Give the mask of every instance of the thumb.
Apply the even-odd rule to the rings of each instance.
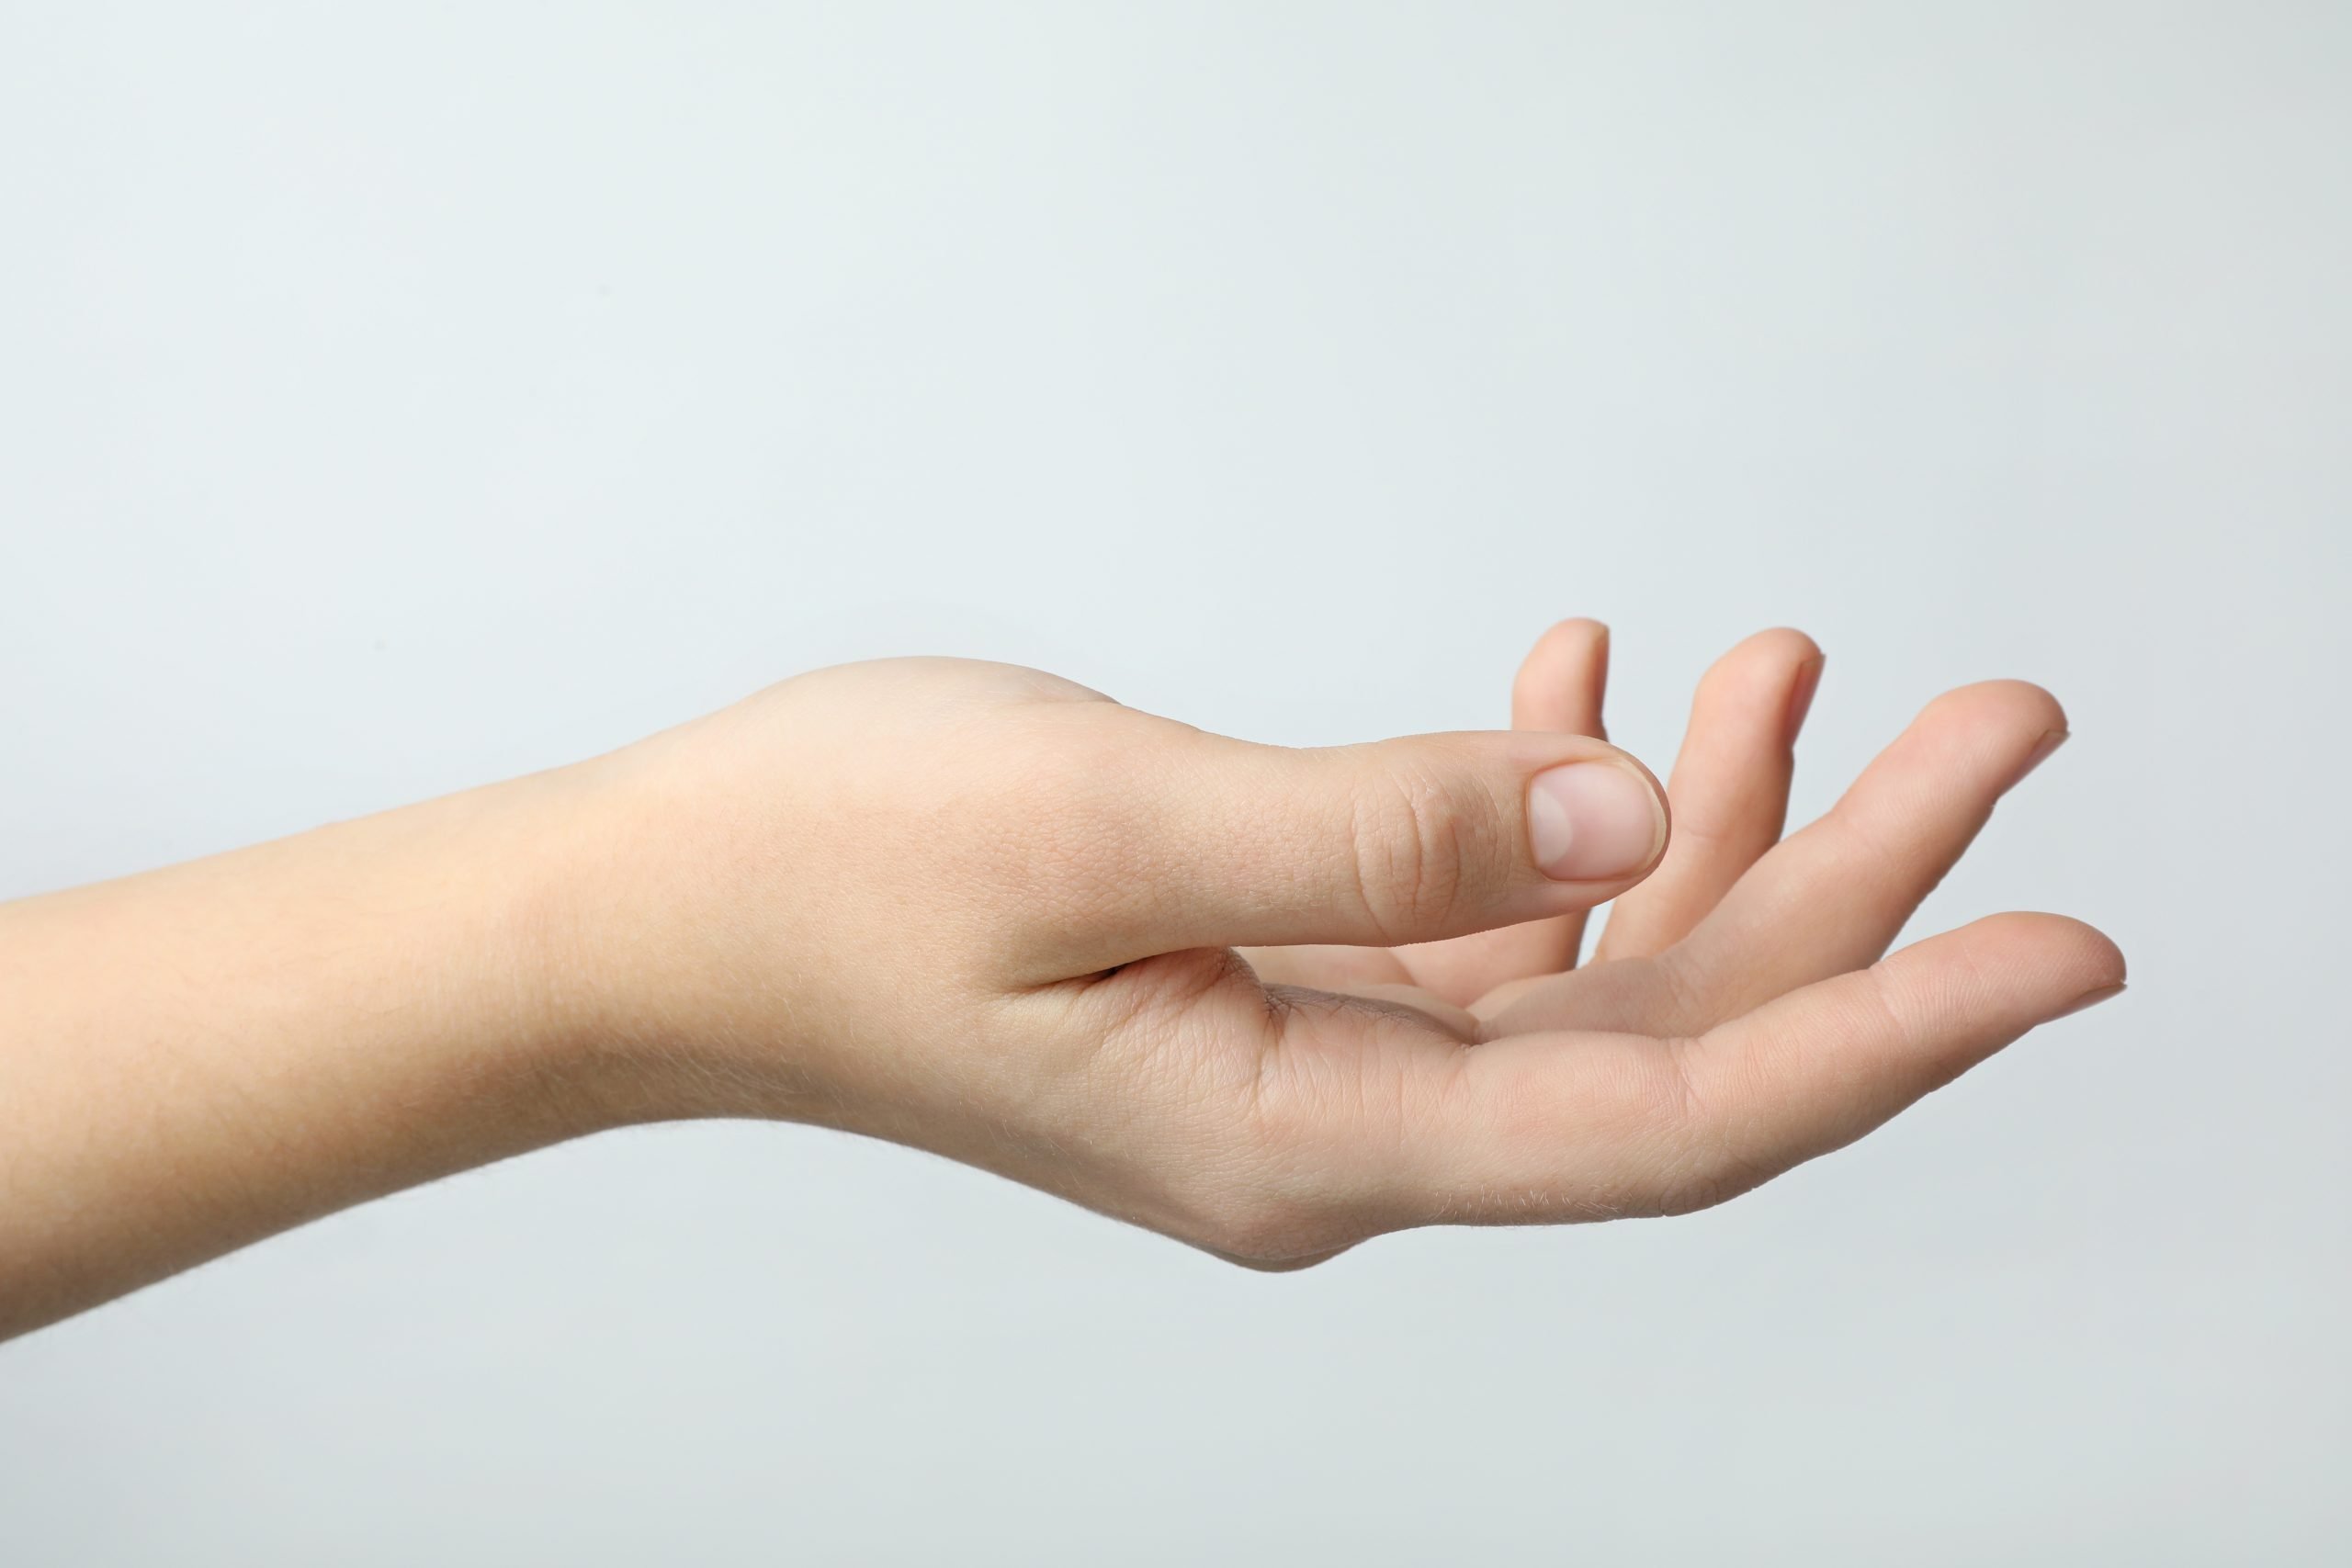
[[[1657,866],[1668,838],[1666,796],[1655,778],[1633,758],[1596,739],[1539,732],[1476,732],[1422,736],[1340,748],[1292,750],[1201,736],[1202,750],[1154,773],[1149,806],[1124,868],[1140,905],[1134,919],[1111,922],[1138,950],[1112,962],[1195,947],[1333,943],[1390,946],[1441,939],[1586,908],[1621,894]]]

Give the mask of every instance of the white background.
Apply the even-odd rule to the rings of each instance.
[[[595,1139],[347,1213],[0,1349],[0,1559],[13,1564],[525,1562],[2324,1562],[2352,1551],[2345,948],[2346,604],[2352,574],[2352,12],[2340,5],[891,6],[5,6],[0,42],[0,895],[36,891],[222,848],[603,750],[807,667],[884,652],[958,652],[1035,663],[1205,727],[1294,743],[1498,723],[1515,659],[1551,619],[1589,613],[1616,626],[1615,737],[1662,768],[1703,664],[1752,628],[1795,623],[1829,650],[1797,794],[1809,815],[1933,693],[2008,674],[2056,690],[2077,736],[2003,811],[1916,929],[2007,908],[2055,908],[2101,923],[2132,956],[2129,997],[2036,1035],[1865,1143],[1705,1216],[1597,1229],[1400,1235],[1297,1277],[1259,1277],[927,1156],[787,1126],[688,1125]]]

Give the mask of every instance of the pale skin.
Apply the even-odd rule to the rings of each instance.
[[[1770,630],[1737,645],[1702,680],[1668,790],[1600,738],[1608,637],[1594,622],[1565,621],[1536,644],[1513,687],[1513,728],[1301,751],[1218,738],[1031,670],[951,660],[895,660],[817,671],[602,758],[184,865],[0,906],[0,1335],[27,1331],[311,1218],[417,1183],[598,1130],[669,1118],[763,1117],[849,1129],[967,1161],[1255,1268],[1300,1268],[1385,1232],[1435,1224],[1540,1224],[1681,1213],[1713,1204],[1851,1141],[2031,1029],[2120,989],[2122,956],[2098,931],[2056,915],[2002,914],[1885,954],[1913,910],[2067,726],[2049,694],[2014,681],[1967,687],[1933,701],[1817,823],[1782,837],[1793,747],[1822,660],[1802,633]],[[1586,908],[1615,898],[1605,932],[1581,964]]]

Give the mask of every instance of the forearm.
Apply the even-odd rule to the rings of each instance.
[[[566,785],[540,778],[468,793],[143,875],[0,906],[0,1335],[22,1332],[223,1252],[344,1206],[590,1130],[607,1113],[571,1073],[574,1043],[548,996],[549,931],[563,922],[561,814],[548,807]]]

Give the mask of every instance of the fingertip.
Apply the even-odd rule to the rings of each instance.
[[[1603,622],[1579,616],[1556,623],[1536,640],[1515,676],[1511,694],[1512,728],[1521,729],[1545,730],[1598,736],[1602,733],[1602,709],[1609,667],[1610,630]]]
[[[2052,964],[2060,963],[2089,991],[2123,986],[2128,976],[2128,961],[2119,944],[2099,929],[2082,920],[2060,914],[2037,912],[2013,917],[2025,922],[2033,941]]]
[[[1646,769],[1622,752],[1607,758],[1566,762],[1538,773],[1529,782],[1526,808],[1532,858],[1544,874],[1556,882],[1627,884],[1647,874],[1662,859],[1670,830],[1667,797]]]
[[[2030,913],[2009,916],[2014,940],[2028,943],[2045,971],[2051,1002],[2042,1022],[2050,1022],[2086,1010],[2120,995],[2126,987],[2128,964],[2120,947],[2104,932],[2084,921],[2058,914]]]
[[[1556,641],[1566,641],[1589,647],[1606,643],[1611,633],[1607,624],[1594,617],[1574,616],[1555,623],[1538,638],[1537,648]]]
[[[1783,725],[1783,747],[1793,748],[1801,735],[1815,696],[1826,667],[1826,656],[1816,651],[1798,663],[1788,701]]]
[[[1708,674],[1736,670],[1784,671],[1822,656],[1821,649],[1809,635],[1795,627],[1777,626],[1758,631],[1741,639],[1713,662]]]
[[[1810,635],[1796,627],[1783,626],[1767,628],[1753,634],[1737,647],[1774,657],[1786,663],[1794,664],[1823,658],[1822,649]]]
[[[1792,740],[1824,661],[1824,654],[1812,637],[1792,627],[1774,627],[1748,636],[1715,660],[1702,677],[1694,699],[1695,715],[1769,711],[1787,693],[1787,709],[1792,721],[1785,728]]]
[[[1999,679],[1965,685],[1941,694],[1928,705],[1928,713],[2039,734],[2053,731],[2063,733],[2069,729],[2067,715],[2057,698],[2047,688],[2018,679]]]
[[[2047,912],[2013,911],[1984,918],[1939,938],[1932,938],[1885,961],[1892,964],[1904,961],[1907,953],[1920,953],[1923,960],[1950,945],[1962,950],[1970,965],[1991,981],[2008,987],[2029,987],[2052,1010],[2070,1006],[2079,998],[2124,984],[2128,964],[2119,944],[2096,927],[2072,917]]]
[[[1888,754],[1902,754],[1942,778],[1973,777],[1984,791],[1984,807],[2013,789],[2070,738],[2067,716],[2055,697],[2045,689],[2025,681],[1999,680],[1965,685],[1944,693],[1928,702]]]
[[[1578,666],[1598,656],[1605,656],[1610,638],[1610,629],[1603,622],[1585,617],[1575,617],[1555,623],[1536,639],[1521,664],[1518,679],[1521,685],[1571,665]]]

